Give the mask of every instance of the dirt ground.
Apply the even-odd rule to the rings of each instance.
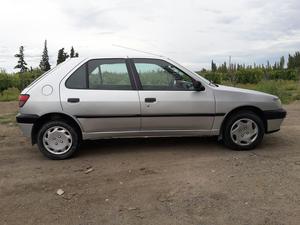
[[[84,143],[77,157],[62,161],[52,161],[43,157],[36,146],[32,146],[28,140],[24,138],[16,125],[6,121],[0,125],[0,224],[125,224],[138,224],[181,225],[185,224],[210,225],[249,225],[275,225],[300,224],[300,101],[284,107],[288,110],[288,115],[280,132],[265,136],[263,143],[254,151],[237,152],[229,150],[216,142],[215,138],[177,138],[104,140]],[[0,117],[16,112],[17,103],[0,103]],[[57,189],[62,189],[65,193],[58,196]]]

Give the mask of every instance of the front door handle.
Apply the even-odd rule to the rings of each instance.
[[[150,103],[156,102],[156,98],[145,98],[145,102]]]
[[[67,101],[71,103],[76,103],[80,102],[80,99],[78,98],[68,98]]]

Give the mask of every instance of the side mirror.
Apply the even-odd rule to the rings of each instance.
[[[205,89],[205,88],[201,83],[200,81],[194,81],[193,84],[195,90],[198,91],[204,91]]]

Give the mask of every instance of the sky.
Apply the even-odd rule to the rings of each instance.
[[[76,0],[0,0],[0,67],[12,73],[17,60],[14,56],[19,51],[19,46],[23,45],[25,49],[25,59],[29,66],[37,67],[41,58],[45,38],[47,38],[50,63],[53,67],[56,63],[58,49],[64,47],[68,52],[73,45],[82,57],[94,57],[124,54],[124,50],[114,46],[119,45],[154,53],[168,57],[193,70],[199,70],[203,68],[209,68],[212,59],[219,64],[228,60],[230,55],[233,63],[258,64],[266,64],[267,60],[274,62],[282,55],[286,56],[300,50],[300,0],[233,0],[229,1],[219,0],[202,1],[198,0]],[[130,50],[128,54],[136,54]]]

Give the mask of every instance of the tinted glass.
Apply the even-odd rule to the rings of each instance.
[[[194,90],[192,78],[174,66],[166,62],[161,60],[143,59],[134,59],[134,63],[140,79],[143,90]]]
[[[113,59],[109,60],[105,59],[103,60],[93,60],[88,62],[88,69],[89,87],[90,89],[113,90],[132,90],[130,79],[125,60],[121,59]]]
[[[66,87],[74,89],[83,89],[87,88],[86,81],[86,68],[85,64],[78,69],[67,79],[66,83]]]

